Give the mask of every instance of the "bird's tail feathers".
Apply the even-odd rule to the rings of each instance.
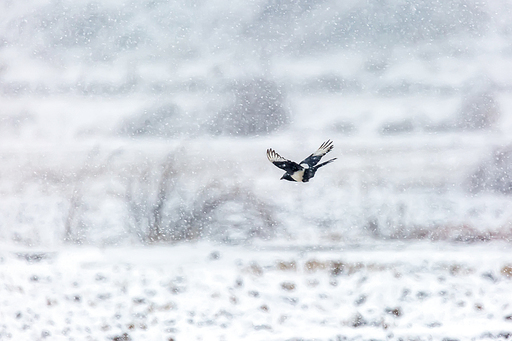
[[[317,169],[332,162],[336,160],[338,158],[334,158],[332,159],[331,159],[325,162],[319,164],[314,167],[317,168]]]

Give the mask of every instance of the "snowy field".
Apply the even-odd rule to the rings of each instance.
[[[325,249],[310,247],[294,248],[260,245],[249,247],[238,247],[197,243],[168,247],[106,249],[84,248],[69,248],[51,252],[21,251],[10,248],[4,249],[0,255],[1,302],[0,309],[0,339],[5,340],[329,340],[480,340],[510,339],[512,331],[512,254],[510,244],[459,245],[420,243],[384,243],[369,241],[364,245],[348,245]]]
[[[0,2],[0,340],[162,340],[166,341],[201,340],[337,341],[348,340],[488,340],[512,338],[512,7],[510,1],[434,0],[348,1],[271,0],[181,1],[151,0],[31,0]],[[329,138],[335,147],[327,156],[337,158],[306,184],[281,181],[282,171],[269,163],[265,155],[267,147],[296,162],[305,158]]]

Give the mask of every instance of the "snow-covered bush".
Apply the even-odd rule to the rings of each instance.
[[[130,166],[124,169],[132,173],[130,177],[121,179],[121,174],[104,174],[98,178],[81,178],[82,186],[77,186],[68,201],[68,210],[64,218],[65,232],[63,237],[68,242],[80,244],[114,244],[121,243],[125,240],[138,240],[143,243],[172,242],[206,239],[232,243],[242,242],[254,238],[267,239],[273,235],[277,224],[272,207],[257,197],[250,189],[237,186],[229,186],[213,181],[192,189],[189,182],[171,162],[159,165],[151,163]],[[116,193],[104,193],[101,184],[107,181],[118,181]]]
[[[120,133],[124,135],[137,136],[173,137],[179,130],[179,124],[177,124],[180,119],[181,112],[179,107],[173,103],[169,103],[158,107],[153,107],[145,110],[140,114],[132,117],[125,120],[120,129]]]
[[[354,79],[348,79],[336,74],[332,74],[323,74],[316,77],[312,77],[304,81],[302,88],[304,92],[309,93],[356,93],[360,91],[362,87],[358,80]]]
[[[486,92],[479,92],[464,97],[462,107],[458,115],[456,125],[459,128],[465,130],[470,130],[489,129],[496,123],[500,116],[500,112],[497,101],[495,99],[492,93]]]
[[[231,243],[243,241],[256,237],[265,238],[272,236],[277,222],[273,214],[273,208],[255,195],[250,188],[244,188],[237,185],[229,185],[214,179],[206,180],[198,186],[193,184],[196,180],[189,179],[176,168],[176,159],[170,157],[165,163],[158,166],[157,170],[145,168],[127,180],[125,199],[129,215],[128,223],[129,229],[137,234],[144,243],[163,242],[171,242],[201,239],[216,240]]]
[[[512,194],[512,146],[502,148],[498,148],[491,152],[491,155],[486,158],[470,176],[467,182],[467,186],[470,192],[477,193],[483,191],[490,191],[509,195]]]
[[[212,129],[213,133],[232,135],[240,135],[245,136],[249,135],[268,134],[275,131],[289,123],[289,113],[286,107],[283,89],[274,81],[258,77],[248,79],[236,80],[229,87],[229,91],[233,98],[232,104],[222,110],[213,118]]]
[[[382,125],[380,132],[383,135],[393,135],[398,134],[409,133],[413,132],[416,128],[416,122],[411,119],[405,119],[405,120],[393,122],[388,122]]]
[[[0,136],[13,135],[20,135],[24,127],[28,125],[33,124],[35,119],[31,114],[25,111],[20,112],[4,114],[6,113],[0,113]]]

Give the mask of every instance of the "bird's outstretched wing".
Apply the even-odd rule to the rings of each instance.
[[[272,162],[275,166],[284,170],[289,173],[293,173],[296,171],[304,169],[300,165],[295,162],[289,160],[282,157],[276,152],[272,149],[267,149],[267,157],[271,163]]]
[[[333,149],[333,142],[329,140],[325,142],[315,151],[315,152],[299,163],[302,164],[306,164],[310,167],[314,166],[320,161],[323,156]]]

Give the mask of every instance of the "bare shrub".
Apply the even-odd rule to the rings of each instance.
[[[403,202],[395,207],[390,207],[388,211],[382,211],[380,215],[375,215],[367,217],[363,230],[375,239],[386,240],[417,240],[440,241],[448,241],[468,243],[477,243],[498,240],[508,241],[512,240],[512,228],[506,223],[498,227],[484,226],[476,222],[469,217],[464,221],[446,221],[442,223],[433,220],[429,222],[414,220],[407,213],[410,209]],[[416,207],[413,212],[418,212]]]
[[[347,121],[339,121],[334,123],[333,122],[332,129],[333,131],[340,134],[349,136],[354,134],[355,133],[357,129],[354,123]]]
[[[406,120],[392,122],[388,122],[383,125],[380,130],[381,135],[395,135],[407,133],[413,133],[416,128],[416,122],[410,119],[404,119]]]
[[[159,241],[164,241],[169,239],[163,226],[165,216],[164,212],[165,204],[170,200],[170,196],[175,187],[177,173],[173,166],[172,158],[170,156],[166,162],[158,166],[150,164],[133,166],[129,171],[131,175],[126,178],[126,190],[124,198],[128,212],[128,223],[130,231],[136,234],[141,241],[147,243]]]
[[[237,187],[220,187],[215,184],[208,186],[191,198],[191,204],[182,208],[180,214],[180,218],[173,227],[172,231],[173,240],[185,240],[201,238],[215,239],[232,243],[247,240],[255,237],[268,238],[273,234],[276,223],[271,209],[267,204],[260,200],[248,189]]]
[[[68,213],[65,220],[65,224],[64,241],[73,243],[78,244],[83,244],[85,241],[85,232],[87,228],[82,218],[83,211],[86,209],[85,202],[84,204],[81,189],[75,188],[72,193],[69,202],[69,206]]]
[[[470,225],[461,225],[449,225],[427,226],[410,226],[407,230],[399,228],[386,238],[393,239],[415,240],[448,241],[468,243],[472,243],[487,242],[495,240],[510,241],[512,238],[512,230],[508,227],[502,227],[497,229],[491,230],[488,229],[480,230]]]
[[[164,206],[168,200],[174,188],[177,174],[172,165],[172,160],[170,159],[154,171],[150,165],[138,170],[134,177],[127,179],[125,198],[130,219],[128,224],[130,225],[131,231],[136,233],[140,240],[146,243],[167,240],[168,238],[162,225],[164,217]]]
[[[491,128],[497,121],[500,115],[499,107],[493,95],[488,92],[478,92],[480,93],[471,94],[464,98],[462,106],[457,118],[456,126],[461,129],[466,130],[478,130]]]
[[[357,80],[351,79],[347,79],[335,74],[323,74],[317,77],[312,77],[304,82],[303,86],[303,90],[309,93],[340,93],[357,92],[361,90],[362,86]]]
[[[269,238],[273,235],[276,224],[272,207],[261,200],[250,189],[236,185],[226,185],[224,181],[208,178],[201,183],[200,176],[187,174],[176,155],[171,153],[166,159],[152,160],[148,158],[128,164],[117,164],[110,155],[100,158],[91,158],[66,178],[58,179],[58,184],[67,200],[63,204],[63,239],[69,243],[110,245],[125,241],[139,241],[146,244],[208,239],[230,243],[244,242],[253,238]]]
[[[175,167],[176,162],[172,156],[159,167],[159,171],[151,171],[150,167],[139,172],[138,176],[130,179],[127,185],[125,199],[129,213],[129,223],[131,231],[137,234],[141,241],[146,243],[163,242],[172,242],[203,239],[211,239],[231,243],[248,240],[254,237],[269,238],[273,234],[276,223],[270,206],[260,200],[247,188],[223,186],[214,181],[197,190],[186,188],[186,179]]]
[[[289,115],[288,111],[285,107],[283,91],[275,82],[262,78],[255,78],[251,79],[236,81],[228,88],[234,97],[233,103],[226,108],[220,111],[214,118],[212,122],[211,129],[216,134],[241,135],[245,135],[267,134],[273,132],[289,123]]]
[[[119,223],[124,215],[123,202],[119,196],[119,181],[117,166],[113,161],[113,154],[103,154],[96,150],[92,150],[87,156],[85,161],[82,165],[74,167],[71,171],[53,174],[49,181],[57,181],[55,190],[60,191],[66,200],[64,206],[66,211],[64,215],[64,233],[63,238],[65,242],[78,244],[113,245],[128,237],[124,226]]]
[[[179,119],[180,113],[180,108],[174,104],[170,103],[157,107],[146,109],[141,113],[134,116],[126,120],[121,126],[119,132],[123,135],[128,135],[133,137],[140,136],[172,137],[179,131],[176,123]]]
[[[490,156],[483,160],[474,172],[470,176],[466,183],[466,185],[470,192],[475,193],[483,191],[490,191],[509,195],[512,194],[512,145],[504,148],[498,148],[493,151]]]
[[[32,123],[36,120],[32,115],[27,112],[21,111],[23,112],[8,114],[0,113],[0,132],[3,137],[8,134],[12,134],[19,135],[23,129],[28,124]]]

